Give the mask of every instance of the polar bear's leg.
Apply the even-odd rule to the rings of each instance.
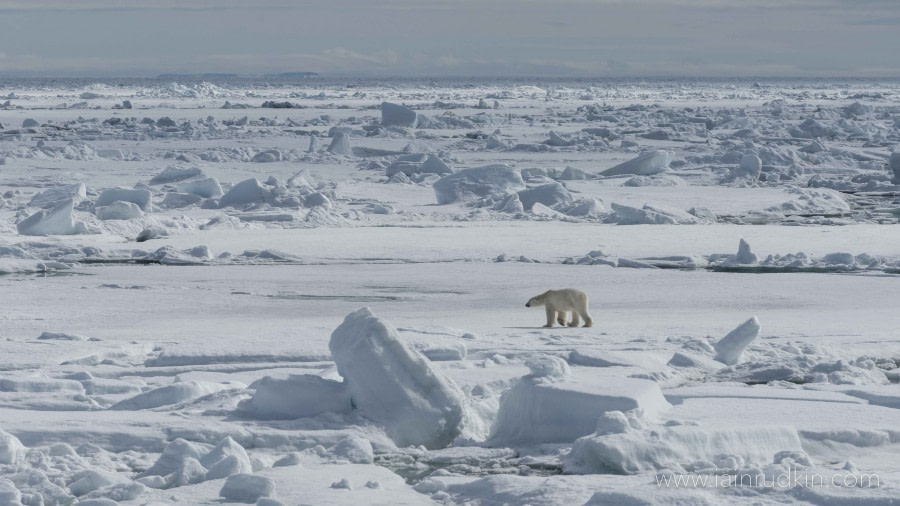
[[[566,326],[568,318],[568,312],[564,311],[559,311],[557,314],[557,322],[562,326]]]
[[[592,319],[590,314],[588,312],[586,307],[581,314],[585,321],[584,327],[591,327],[592,325]]]
[[[554,319],[556,318],[556,309],[551,305],[546,305],[545,308],[546,309],[547,323],[544,327],[549,328],[553,326]]]
[[[572,311],[572,321],[567,325],[570,327],[578,327],[580,323],[580,319],[578,311]]]
[[[584,327],[591,327],[593,321],[591,316],[588,310],[589,304],[589,299],[587,294],[581,293],[577,300],[576,305],[576,310],[579,315],[585,320]]]

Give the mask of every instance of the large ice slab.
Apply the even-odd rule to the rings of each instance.
[[[524,210],[531,210],[535,203],[539,203],[548,206],[571,203],[574,200],[572,195],[561,183],[549,183],[518,192],[518,197],[523,206]]]
[[[240,182],[236,184],[226,193],[222,197],[219,202],[219,207],[238,206],[259,202],[263,202],[271,197],[270,191],[266,188],[255,178],[251,178]]]
[[[416,112],[409,108],[401,105],[387,102],[381,103],[381,124],[384,126],[397,126],[415,128],[418,124],[418,116]]]
[[[335,133],[331,143],[327,149],[328,152],[333,154],[345,156],[352,156],[353,152],[349,140],[349,136],[342,132]]]
[[[400,338],[396,329],[388,322],[374,315],[369,308],[362,308],[348,315],[340,326],[332,334],[329,347],[339,372],[348,386],[354,406],[365,416],[384,426],[387,433],[399,446],[423,445],[430,449],[448,446],[460,433],[466,417],[466,398],[457,385],[431,366],[429,361]]]
[[[172,167],[168,167],[154,177],[150,179],[149,184],[154,185],[164,184],[177,182],[196,177],[201,176],[203,173],[201,169],[197,167],[185,167],[185,168],[173,166]]]
[[[698,218],[685,211],[665,206],[645,204],[642,208],[635,207],[614,203],[610,204],[615,214],[615,220],[620,225],[654,225],[691,224],[701,223]]]
[[[82,182],[77,184],[61,186],[50,188],[39,193],[34,196],[29,203],[29,206],[45,209],[53,208],[69,199],[71,199],[78,203],[86,198],[86,187]]]
[[[757,338],[761,329],[759,322],[755,315],[730,332],[713,346],[716,351],[715,359],[727,365],[733,365],[739,362],[743,351],[753,340]]]
[[[476,197],[481,197],[497,193],[517,192],[526,188],[519,171],[505,164],[493,164],[485,166],[464,169],[439,179],[433,185],[438,204],[445,204]]]
[[[207,178],[203,179],[177,184],[177,188],[178,192],[192,194],[207,198],[216,197],[223,195],[223,190],[218,180],[214,178]]]
[[[641,408],[648,417],[655,417],[670,407],[657,384],[648,380],[605,376],[598,380],[587,369],[569,376],[552,378],[534,370],[502,395],[498,415],[492,427],[489,443],[493,445],[516,445],[520,446],[544,443],[565,443],[593,433],[602,414],[609,411],[625,411]]]
[[[67,199],[51,209],[44,209],[30,216],[16,225],[19,234],[24,235],[69,235],[85,233],[86,231],[82,223],[76,224],[73,217],[74,203],[73,199]]]
[[[665,172],[668,168],[670,158],[668,152],[663,150],[643,152],[637,157],[617,165],[600,173],[605,176],[632,175],[651,175]]]

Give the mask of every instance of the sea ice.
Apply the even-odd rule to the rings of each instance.
[[[399,337],[395,328],[365,307],[348,315],[340,326],[333,332],[329,345],[334,360],[349,389],[354,406],[365,416],[384,426],[388,434],[398,446],[423,445],[428,448],[441,448],[450,444],[460,433],[466,421],[466,399],[460,389],[431,365],[426,358],[414,350]]]
[[[346,384],[312,375],[291,375],[284,379],[280,379],[267,376],[252,383],[248,388],[255,391],[252,397],[241,402],[238,407],[238,412],[247,417],[266,420],[275,419],[293,419],[311,417],[327,412],[340,413],[349,413],[353,405]]]
[[[207,178],[203,179],[180,183],[176,187],[178,192],[197,195],[201,197],[208,198],[218,197],[223,195],[223,190],[218,180],[214,178]]]
[[[149,212],[151,207],[151,199],[152,195],[150,191],[145,189],[120,189],[109,189],[102,192],[97,199],[95,203],[95,207],[99,207],[108,206],[117,201],[129,202],[137,205],[140,210],[144,212]]]
[[[47,189],[35,195],[29,203],[29,207],[38,207],[44,209],[49,209],[55,207],[67,200],[72,199],[77,204],[86,198],[86,187],[82,182],[77,184],[61,186]]]
[[[333,154],[345,156],[353,156],[353,152],[351,148],[348,135],[338,131],[334,136],[331,143],[327,149],[328,152]]]
[[[261,498],[275,496],[275,482],[270,478],[263,476],[248,474],[235,474],[227,478],[218,495],[228,501],[244,503],[256,503]]]
[[[201,176],[203,173],[201,169],[197,167],[180,167],[172,166],[165,169],[160,173],[150,179],[149,183],[152,185],[158,185],[177,182],[196,177]]]
[[[138,205],[131,202],[119,201],[115,201],[106,206],[97,206],[94,210],[97,217],[101,220],[128,220],[141,218],[143,213]]]
[[[219,201],[219,207],[236,207],[259,202],[264,202],[271,198],[271,191],[263,186],[257,178],[251,178],[240,182],[234,185],[228,192],[223,195]]]
[[[715,344],[714,348],[716,352],[715,359],[727,365],[733,365],[739,362],[743,350],[754,340],[758,337],[760,330],[760,325],[758,319],[754,316],[737,327]]]
[[[418,126],[418,116],[416,112],[404,106],[384,101],[381,105],[381,124],[384,126],[397,126],[415,128]]]
[[[600,172],[602,176],[637,175],[653,175],[667,171],[670,161],[670,157],[669,152],[662,150],[644,152],[637,157]]]
[[[503,164],[495,164],[486,166],[464,169],[452,174],[445,176],[434,183],[433,187],[439,204],[445,204],[477,197],[482,197],[496,193],[504,193],[515,192],[525,189],[525,184],[518,170]]]
[[[16,227],[20,235],[69,235],[86,233],[86,229],[83,223],[76,223],[73,216],[74,206],[74,201],[71,199],[67,199],[51,209],[43,209],[16,224]]]
[[[566,374],[568,367],[561,359],[550,357],[555,359],[530,364],[532,373],[522,378],[501,396],[499,410],[488,441],[492,446],[505,445],[527,446],[543,443],[566,443],[594,432],[599,417],[609,411],[624,411],[641,408],[651,417],[655,417],[669,407],[656,382],[641,379],[605,377],[598,381],[590,381],[589,369],[573,375]]]
[[[535,203],[539,203],[551,207],[561,204],[570,204],[573,200],[573,196],[561,183],[550,183],[523,190],[518,192],[518,197],[525,211],[531,210]]]
[[[629,430],[624,433],[587,436],[577,440],[565,465],[566,471],[584,474],[613,472],[626,474],[667,470],[675,472],[698,471],[705,469],[724,469],[772,464],[779,453],[789,451],[804,453],[798,432],[793,427],[781,426],[737,427],[708,427],[677,426],[640,430]]]

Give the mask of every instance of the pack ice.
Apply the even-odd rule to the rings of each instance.
[[[3,74],[0,95],[0,505],[302,504],[652,504],[888,505],[897,501],[900,352],[896,277],[900,272],[899,85],[888,79],[415,79],[352,79],[324,76],[164,76],[160,79],[19,79]],[[593,328],[542,327],[544,315],[522,307],[537,292],[573,287],[590,294]],[[844,486],[761,484],[779,476],[812,475],[839,479]],[[730,486],[677,486],[665,479],[724,481]],[[355,58],[349,50],[327,51],[330,58]],[[743,476],[760,484],[732,486]]]

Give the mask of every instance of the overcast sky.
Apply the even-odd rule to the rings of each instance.
[[[154,76],[161,73],[194,73],[217,72],[256,73],[310,71],[339,76],[900,76],[900,0],[330,0],[304,1],[272,0],[0,0],[0,76]]]

